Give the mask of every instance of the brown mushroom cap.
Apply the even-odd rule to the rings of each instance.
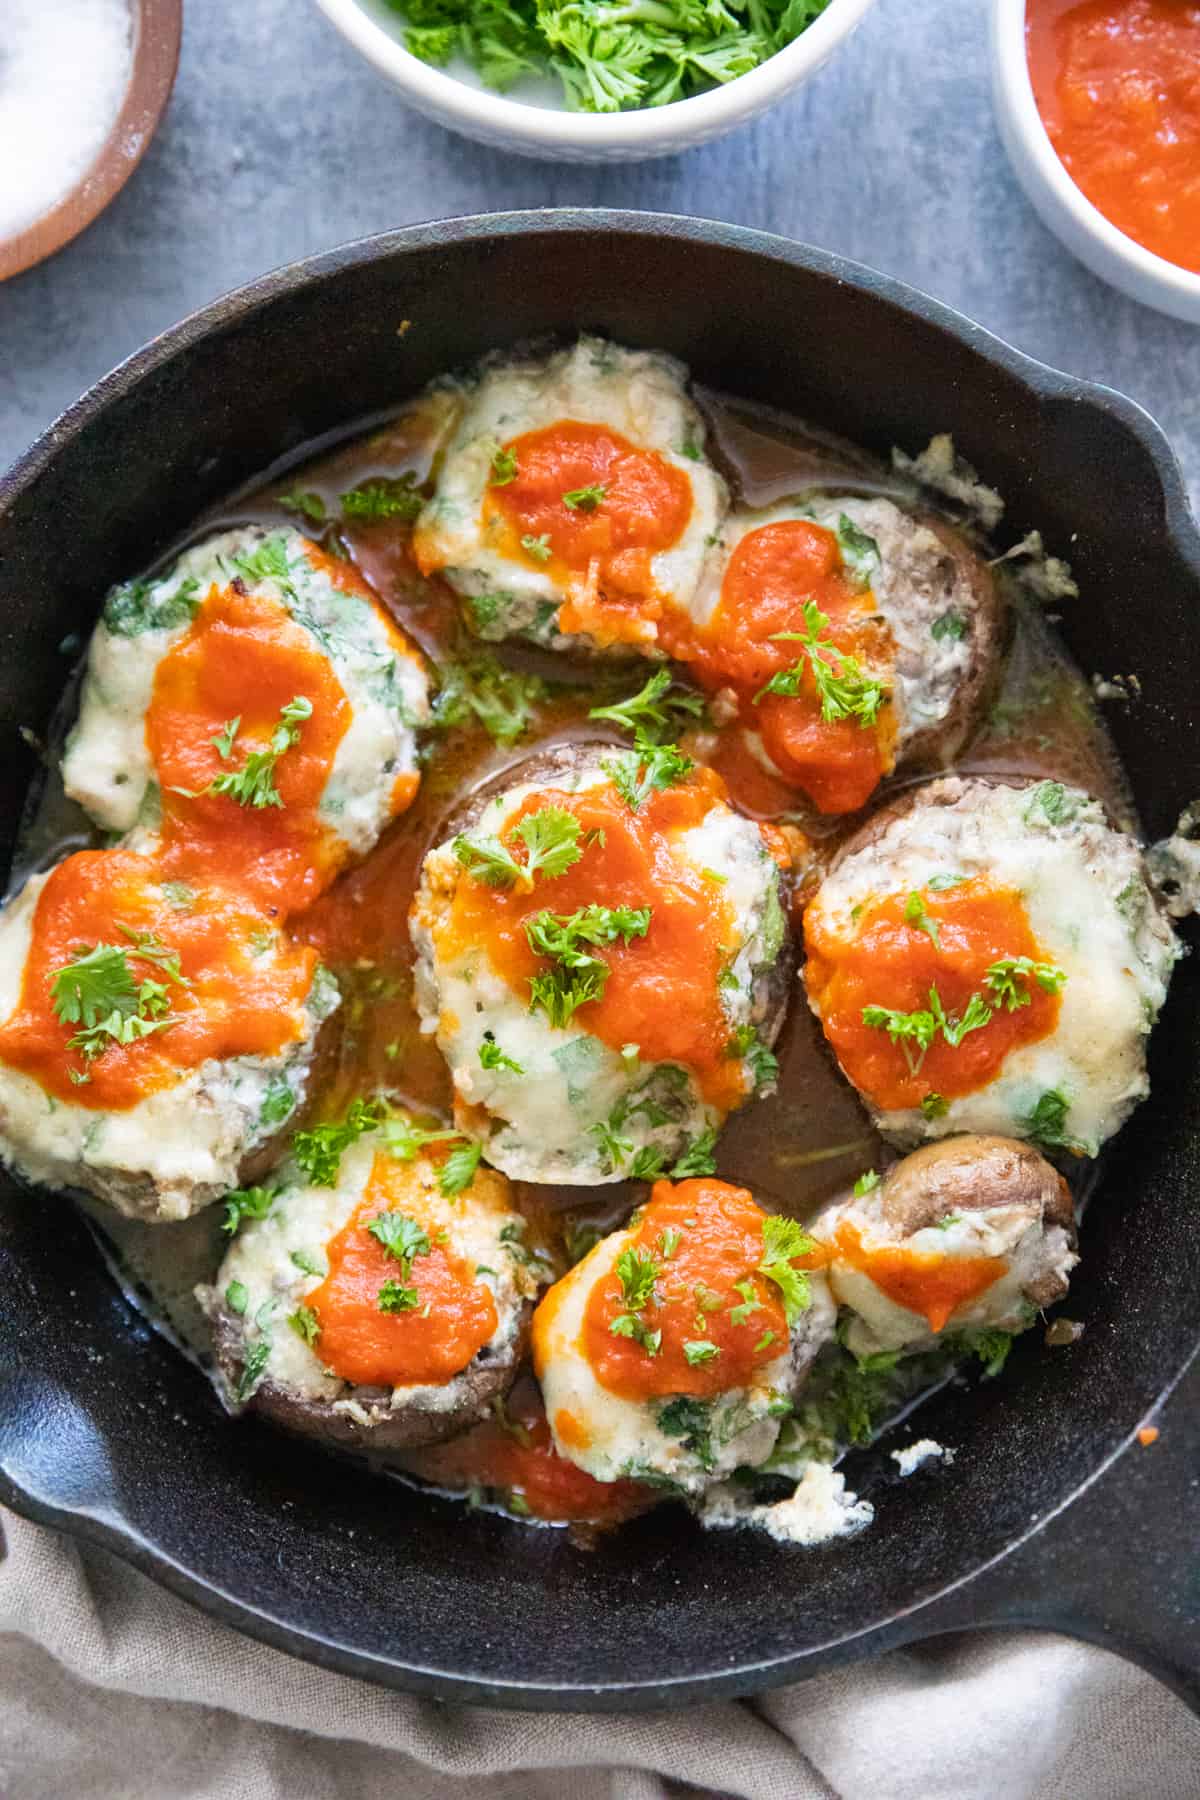
[[[937,1224],[949,1214],[1007,1206],[1024,1206],[1039,1214],[1045,1225],[1060,1225],[1074,1242],[1074,1209],[1068,1183],[1036,1149],[1017,1140],[995,1135],[961,1135],[933,1142],[902,1159],[885,1176],[879,1195],[883,1216],[899,1237],[906,1237]]]

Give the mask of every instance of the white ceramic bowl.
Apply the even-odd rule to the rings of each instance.
[[[1200,323],[1200,274],[1185,270],[1142,247],[1111,223],[1082,193],[1060,161],[1037,110],[1027,60],[1025,36],[1026,0],[992,0],[992,62],[994,101],[1001,136],[1018,179],[1045,224],[1095,274],[1132,298],[1189,323]]]
[[[875,0],[835,0],[802,35],[758,68],[713,91],[664,106],[617,114],[586,114],[501,96],[422,62],[407,51],[398,37],[363,0],[317,0],[318,6],[343,37],[399,89],[411,105],[440,124],[495,148],[550,160],[601,163],[635,160],[675,153],[714,138],[755,117],[812,75],[856,26]]]

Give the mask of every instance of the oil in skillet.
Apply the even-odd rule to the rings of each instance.
[[[509,749],[495,744],[483,729],[459,727],[431,739],[418,798],[359,868],[344,875],[297,928],[321,948],[343,986],[345,1027],[340,1066],[322,1111],[337,1116],[354,1094],[386,1086],[415,1108],[446,1114],[452,1104],[448,1076],[436,1048],[417,1028],[406,917],[425,851],[446,836],[447,820],[469,794],[538,751],[596,732],[586,717],[599,681],[607,691],[633,691],[645,673],[636,663],[625,674],[507,644],[496,653],[505,664],[553,683],[524,737]],[[732,1116],[717,1149],[720,1172],[803,1220],[865,1168],[890,1160],[846,1082],[837,1073],[801,994],[795,996],[778,1050],[782,1069],[777,1096]],[[1019,606],[1003,681],[989,719],[957,764],[959,771],[1030,778],[1049,774],[1090,788],[1105,800],[1118,823],[1134,824],[1120,766],[1085,684],[1035,609]],[[716,455],[737,494],[759,505],[814,485],[911,498],[911,490],[864,452],[771,411],[702,392]],[[238,522],[293,523],[316,534],[322,526],[280,505],[281,495],[306,496],[310,512],[338,518],[338,496],[373,479],[415,468],[420,480],[429,475],[440,418],[437,403],[425,397],[389,421],[288,467],[197,522],[188,541]],[[200,1360],[208,1361],[207,1330],[190,1294],[195,1283],[211,1279],[224,1247],[218,1206],[183,1224],[148,1226],[88,1204],[131,1300]],[[437,665],[464,650],[454,598],[442,582],[420,578],[407,551],[408,527],[346,519],[339,529],[346,550],[405,629]],[[518,1198],[537,1231],[555,1236],[555,1223],[604,1231],[618,1226],[645,1190],[623,1183],[593,1191],[517,1184]],[[86,822],[51,773],[25,827],[15,866],[21,875],[88,841]],[[73,700],[61,708],[52,763],[73,713]],[[811,830],[815,821],[798,812],[784,814]],[[884,786],[877,805],[907,781]],[[824,825],[833,842],[840,827]]]

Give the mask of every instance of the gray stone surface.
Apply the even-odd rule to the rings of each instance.
[[[176,91],[156,141],[126,191],[83,238],[43,267],[0,287],[0,467],[11,461],[63,406],[119,359],[190,310],[264,270],[347,239],[429,217],[513,207],[602,204],[725,218],[794,236],[861,260],[925,288],[1037,357],[1127,390],[1156,414],[1177,447],[1194,498],[1200,497],[1200,331],[1162,318],[1109,291],[1072,259],[1042,227],[1016,186],[997,136],[989,100],[986,0],[880,0],[857,35],[807,87],[741,133],[681,157],[604,170],[536,163],[475,146],[419,118],[341,41],[307,0],[185,0],[184,49]]]

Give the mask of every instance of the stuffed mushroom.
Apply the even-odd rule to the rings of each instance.
[[[269,1160],[280,1127],[296,1123],[313,1094],[339,990],[311,948],[290,943],[272,921],[235,892],[169,879],[153,860],[121,849],[75,853],[45,875],[34,876],[0,917],[0,1154],[15,1170],[42,1184],[83,1188],[127,1215],[158,1221],[188,1217]]]
[[[429,715],[426,675],[417,654],[348,563],[335,560],[292,529],[243,528],[200,542],[158,579],[128,583],[111,591],[90,646],[78,721],[68,740],[62,770],[66,791],[106,830],[125,833],[138,824],[160,831],[164,867],[242,885],[262,903],[293,911],[314,898],[348,859],[365,854],[389,820],[410,804],[418,785],[415,730]]]
[[[536,1259],[524,1246],[525,1225],[503,1177],[475,1166],[465,1187],[446,1177],[453,1164],[420,1141],[406,1121],[392,1121],[342,1152],[336,1167],[315,1168],[325,1186],[288,1164],[278,1192],[254,1203],[269,1210],[241,1228],[212,1287],[197,1291],[212,1324],[217,1360],[232,1399],[293,1430],[360,1449],[384,1451],[440,1441],[475,1423],[510,1386],[524,1351],[537,1286]],[[236,1223],[241,1196],[234,1195],[229,1222]]]
[[[1073,1202],[1066,1181],[1033,1147],[1004,1137],[960,1136],[921,1148],[894,1165],[880,1181],[873,1172],[860,1179],[852,1194],[829,1204],[808,1229],[827,1255],[826,1273],[833,1298],[848,1316],[842,1340],[857,1357],[892,1351],[915,1352],[933,1348],[947,1336],[975,1332],[1020,1332],[1032,1324],[1042,1309],[1066,1295],[1070,1273],[1077,1261]]]
[[[1146,1041],[1166,994],[1179,946],[1148,885],[1138,844],[1109,826],[1097,800],[1051,780],[1020,786],[947,778],[882,814],[836,860],[804,914],[808,999],[840,1064],[885,1134],[900,1145],[968,1130],[1022,1138],[1061,1150],[1093,1156],[1147,1092]]]
[[[813,1265],[814,1244],[794,1221],[764,1214],[748,1191],[714,1179],[656,1183],[648,1203],[625,1228],[604,1238],[542,1299],[533,1322],[533,1356],[553,1440],[559,1453],[602,1482],[632,1477],[693,1495],[739,1468],[765,1462],[819,1349],[832,1338],[836,1311],[823,1276]]]
[[[576,756],[551,777],[507,788],[488,803],[474,825],[428,853],[409,921],[417,954],[417,1000],[424,1031],[435,1035],[453,1077],[457,1122],[485,1142],[487,1159],[511,1176],[532,1181],[589,1184],[705,1169],[718,1128],[731,1110],[773,1087],[777,1065],[770,1051],[787,1001],[789,937],[781,899],[781,874],[765,831],[731,811],[712,772],[659,761],[660,787],[641,752]]]
[[[671,618],[685,615],[698,583],[708,541],[719,528],[727,505],[726,484],[705,458],[705,423],[686,393],[686,372],[673,358],[584,337],[573,347],[544,358],[492,363],[464,397],[462,414],[438,474],[436,492],[417,522],[413,550],[423,573],[440,572],[463,597],[468,623],[485,639],[520,635],[556,649],[581,648],[628,655],[662,653]]]
[[[727,692],[749,752],[765,769],[806,794],[820,812],[834,814],[857,810],[894,768],[948,763],[970,733],[997,667],[1003,627],[999,592],[989,568],[961,534],[933,515],[909,515],[887,498],[814,494],[755,512],[734,512],[711,551],[692,609],[691,630],[672,646],[708,689]]]

